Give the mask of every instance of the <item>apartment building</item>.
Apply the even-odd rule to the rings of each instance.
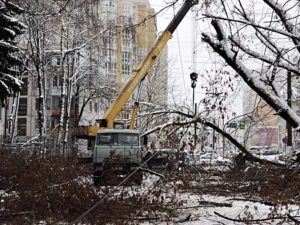
[[[97,10],[94,14],[98,13],[100,19],[109,29],[104,36],[102,46],[104,46],[102,55],[106,60],[105,65],[107,78],[115,83],[116,95],[129,78],[132,72],[145,57],[153,46],[156,40],[156,22],[154,17],[150,17],[156,13],[151,7],[148,0],[125,0],[121,1],[111,0],[96,1],[94,8]],[[167,51],[164,51],[151,71],[149,71],[147,78],[143,82],[140,101],[153,101],[160,104],[167,104]],[[124,120],[129,119],[131,110],[131,101],[126,106],[119,117],[119,119]],[[151,91],[155,93],[156,98],[148,98],[154,94],[150,93],[151,87],[156,89]]]
[[[243,106],[245,115],[243,119],[246,126],[247,132],[247,137],[244,139],[247,140],[248,146],[273,146],[274,148],[278,148],[282,146],[282,140],[287,132],[286,127],[286,121],[279,117],[275,111],[261,98],[252,90],[247,86],[245,86],[244,91],[244,97]],[[299,110],[296,109],[299,108],[296,95],[292,97],[293,100],[292,107],[298,115]],[[280,94],[282,94],[282,97],[286,98],[286,84],[280,88]],[[280,76],[284,78],[287,72],[282,70]],[[280,82],[283,84],[286,81],[284,80]]]
[[[24,142],[38,135],[39,121],[38,117],[39,103],[39,96],[43,94],[46,113],[43,117],[46,124],[46,133],[51,135],[61,120],[61,111],[62,95],[70,94],[68,103],[63,106],[68,108],[68,124],[71,127],[75,125],[89,125],[95,123],[113,100],[122,86],[129,78],[134,69],[154,45],[156,38],[156,27],[155,20],[151,15],[155,13],[147,0],[100,0],[89,3],[88,17],[75,19],[82,27],[72,27],[68,33],[75,33],[76,29],[83,29],[94,22],[96,34],[93,43],[77,51],[71,51],[67,53],[68,49],[61,50],[61,31],[61,18],[55,18],[48,24],[55,32],[48,34],[47,47],[43,49],[44,59],[43,68],[38,72],[31,61],[28,66],[29,71],[25,72],[22,78],[24,85],[20,95],[11,98],[9,106],[4,113],[7,123],[3,123],[7,134],[13,133],[15,141]],[[154,71],[150,71],[142,91],[150,90],[149,86],[162,87],[155,90],[158,97],[154,100],[166,105],[167,100],[167,55],[165,51],[158,64],[154,66]],[[90,39],[94,34],[88,33],[71,42],[77,47],[86,40]],[[119,119],[129,119],[131,107],[130,102],[121,114]],[[103,89],[109,89],[110,96],[102,98]],[[43,93],[39,93],[39,86],[40,81],[43,87]],[[147,98],[147,93],[141,96],[142,100]],[[42,77],[41,81],[38,80],[38,73]],[[80,113],[80,122],[76,121]],[[156,74],[157,80],[151,74]]]

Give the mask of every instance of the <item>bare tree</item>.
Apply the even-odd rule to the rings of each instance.
[[[91,3],[84,1],[68,2],[46,1],[41,1],[34,3],[31,1],[22,2],[25,9],[24,21],[29,27],[28,31],[22,40],[24,52],[27,57],[27,70],[34,88],[37,87],[38,91],[37,110],[38,114],[39,130],[38,138],[40,143],[44,143],[49,128],[54,128],[56,135],[56,142],[59,146],[61,143],[64,151],[67,147],[67,141],[69,134],[69,127],[73,126],[74,108],[76,104],[82,109],[75,111],[75,124],[79,124],[80,119],[85,106],[92,99],[101,98],[106,95],[107,91],[101,92],[101,82],[99,68],[99,62],[100,56],[95,54],[102,44],[99,39],[107,29],[101,25],[101,21],[95,19],[95,15],[91,12]],[[55,105],[57,108],[55,112],[57,117],[54,121],[47,115],[50,108],[50,104]],[[56,96],[52,96],[56,90]],[[72,121],[69,120],[71,115]],[[58,108],[60,112],[56,112]]]
[[[253,11],[250,11],[247,5],[241,1],[236,1],[236,6],[224,5],[224,12],[231,12],[227,14],[214,15],[213,13],[204,15],[209,18],[213,18],[212,24],[216,32],[216,40],[213,34],[203,33],[202,38],[217,54],[223,58],[226,62],[244,81],[249,87],[253,90],[283,118],[295,128],[298,128],[300,121],[294,110],[290,108],[280,93],[280,89],[284,86],[284,81],[282,81],[282,74],[281,70],[292,72],[295,76],[299,76],[299,69],[298,65],[299,55],[299,49],[298,45],[299,39],[297,35],[298,31],[298,25],[297,21],[298,17],[299,9],[298,3],[293,1],[286,2],[285,4],[275,3],[274,1],[264,0],[263,3],[253,3]],[[262,73],[257,73],[253,66],[254,62],[262,66]],[[255,13],[257,8],[261,8],[269,13],[257,15]],[[263,52],[258,50],[263,48]],[[279,42],[278,40],[285,40]]]
[[[204,16],[207,18],[213,18],[212,24],[215,29],[215,33],[203,32],[202,37],[203,41],[209,44],[212,50],[225,59],[225,63],[222,68],[213,71],[215,77],[207,78],[207,85],[201,85],[206,95],[200,102],[205,110],[198,113],[194,120],[212,128],[227,138],[239,148],[246,152],[246,141],[242,144],[234,138],[228,136],[223,128],[213,122],[212,112],[217,112],[218,116],[217,119],[225,118],[229,121],[233,120],[236,116],[233,111],[231,117],[229,111],[230,99],[234,98],[238,93],[236,89],[241,87],[241,80],[252,89],[261,98],[255,106],[256,108],[251,112],[249,112],[243,117],[251,121],[252,125],[250,127],[260,119],[263,122],[267,120],[270,115],[274,114],[280,116],[289,123],[297,130],[300,121],[295,111],[289,107],[281,93],[285,86],[286,81],[285,78],[287,71],[292,72],[295,77],[299,75],[298,66],[298,39],[297,34],[298,24],[297,22],[299,6],[297,1],[290,1],[282,6],[272,1],[264,1],[265,4],[252,2],[253,9],[241,1],[236,1],[231,5],[222,1],[206,3],[206,12]],[[165,124],[167,126],[180,126],[180,122],[187,126],[191,126],[190,116],[183,113],[178,121],[170,116],[170,122]],[[155,118],[168,111],[159,109],[154,107],[151,117]],[[263,4],[267,13],[256,15],[257,9],[261,8]],[[204,78],[208,77],[212,74],[212,70],[200,75]],[[182,113],[189,110],[183,107]],[[160,125],[159,130],[163,129],[164,125]],[[284,43],[277,41],[284,39]],[[223,24],[219,21],[223,20]],[[266,103],[269,107],[265,107]],[[260,50],[263,49],[264,53]]]

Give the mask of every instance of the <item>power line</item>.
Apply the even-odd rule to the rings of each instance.
[[[112,195],[119,187],[126,183],[129,179],[130,178],[145,165],[153,158],[159,153],[161,152],[161,148],[160,150],[151,155],[151,157],[150,157],[145,161],[137,168],[123,180],[115,187],[114,187],[112,191],[108,193],[104,196],[92,206],[72,222],[69,224],[76,224],[82,221],[82,219],[96,208],[106,199]]]
[[[183,68],[183,64],[181,55],[181,51],[178,32],[176,29],[177,42],[179,53],[180,62],[181,68],[181,73],[183,81],[184,87],[185,98],[187,98],[187,94],[186,89],[185,80]],[[175,11],[174,6],[173,4],[173,12],[175,16]]]

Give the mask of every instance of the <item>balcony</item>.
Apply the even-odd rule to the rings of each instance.
[[[60,96],[61,94],[61,87],[59,86],[54,87],[52,86],[49,90],[49,95],[54,96]]]
[[[52,108],[51,111],[51,116],[54,117],[59,117],[60,115],[60,108]],[[70,112],[70,117],[75,117],[75,109],[71,109]]]

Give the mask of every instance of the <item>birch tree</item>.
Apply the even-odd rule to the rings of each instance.
[[[108,93],[112,93],[110,87],[111,80],[105,79],[104,75],[105,73],[101,67],[105,63],[101,60],[102,54],[102,39],[109,30],[97,15],[93,15],[93,4],[85,1],[80,2],[71,2],[66,8],[66,16],[62,16],[62,32],[61,44],[63,75],[61,110],[59,124],[59,128],[63,128],[63,136],[62,140],[63,144],[63,151],[65,151],[68,145],[71,106],[72,98],[76,104],[75,111],[75,116],[74,127],[78,126],[84,111],[87,104],[94,100],[98,103],[103,99],[107,99],[113,97]],[[59,129],[57,143],[61,143],[61,133]],[[80,15],[80,21],[78,18]]]
[[[45,141],[50,127],[47,127],[47,120],[52,120],[46,107],[50,108],[51,101],[53,106],[53,96],[60,99],[60,104],[58,107],[58,101],[56,107],[60,109],[58,123],[56,124],[52,121],[50,121],[54,128],[53,130],[56,134],[55,141],[58,146],[62,145],[63,149],[66,149],[69,134],[70,116],[72,110],[71,105],[72,100],[76,97],[76,91],[78,94],[78,86],[80,90],[84,90],[92,97],[87,99],[95,98],[95,91],[90,88],[87,89],[89,83],[84,83],[85,77],[98,76],[97,72],[91,72],[87,65],[89,60],[92,61],[94,57],[90,57],[87,48],[88,45],[92,46],[95,41],[97,35],[101,35],[104,29],[103,27],[95,29],[95,25],[89,21],[95,21],[90,13],[90,3],[85,1],[68,1],[64,2],[52,1],[41,1],[37,2],[27,1],[22,2],[25,9],[24,21],[29,28],[22,43],[24,51],[27,57],[27,70],[32,78],[33,88],[38,88],[38,110],[39,132],[38,137],[41,143]],[[77,125],[79,122],[80,118],[77,114]],[[50,100],[46,104],[46,99]],[[100,22],[96,25],[100,26]],[[87,103],[83,102],[83,106]],[[53,111],[49,113],[52,115]],[[56,88],[60,87],[60,90]]]

